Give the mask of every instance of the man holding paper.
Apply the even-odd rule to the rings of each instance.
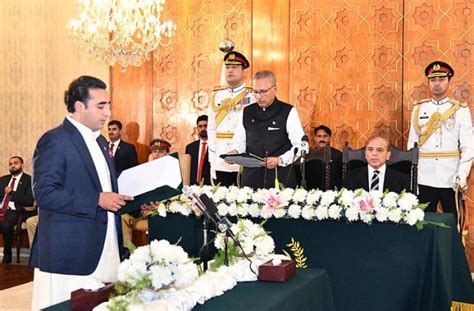
[[[270,188],[277,187],[280,181],[287,187],[295,187],[294,173],[291,165],[295,160],[295,150],[300,144],[304,133],[298,113],[294,107],[286,103],[279,101],[276,97],[277,87],[276,78],[273,72],[266,70],[256,72],[253,82],[254,87],[253,92],[257,102],[246,107],[243,112],[241,121],[238,125],[232,142],[230,154],[247,152],[262,158],[262,167],[253,168],[244,166],[242,177],[241,186],[248,186],[255,189],[260,188]]]
[[[133,197],[119,194],[114,166],[108,151],[107,141],[99,132],[111,114],[110,102],[105,83],[97,78],[89,76],[82,76],[71,82],[65,94],[65,103],[69,113],[62,124],[44,134],[37,143],[33,159],[33,192],[39,208],[39,221],[30,256],[30,265],[35,268],[34,277],[32,310],[42,309],[69,299],[72,291],[82,288],[98,288],[104,283],[116,281],[120,260],[121,236],[120,223],[114,213],[126,204],[126,200],[133,200]]]

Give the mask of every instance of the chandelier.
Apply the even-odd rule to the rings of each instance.
[[[77,46],[85,51],[90,56],[100,60],[104,60],[109,66],[119,63],[124,71],[128,65],[141,66],[143,59],[149,60],[151,52],[157,49],[159,45],[165,46],[169,45],[171,37],[175,35],[176,26],[172,21],[160,22],[160,18],[165,0],[78,0],[80,15],[79,19],[72,19],[67,26],[69,34]],[[169,39],[161,41],[165,36]]]

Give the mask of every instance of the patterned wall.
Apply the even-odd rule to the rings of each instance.
[[[71,41],[67,36],[65,26],[68,20],[77,16],[76,0],[1,0],[0,6],[0,140],[3,146],[0,150],[0,175],[8,174],[8,159],[14,154],[22,156],[26,162],[26,170],[31,173],[31,160],[36,143],[41,134],[48,129],[60,123],[65,115],[66,111],[63,101],[63,93],[72,79],[82,74],[89,74],[101,77],[104,81],[109,82],[109,74],[107,66],[89,60],[83,55],[76,52]]]
[[[167,2],[167,14],[176,22],[178,29],[170,47],[159,49],[151,63],[125,74],[113,71],[114,93],[119,93],[121,97],[114,97],[119,107],[117,116],[133,123],[148,112],[153,111],[140,130],[141,136],[147,139],[159,136],[172,141],[175,150],[182,151],[187,143],[192,141],[195,117],[207,109],[211,87],[218,84],[222,54],[217,49],[218,44],[226,35],[236,42],[236,48],[249,56],[252,65],[250,74],[261,69],[271,69],[276,73],[278,81],[278,97],[295,105],[300,113],[306,132],[311,135],[311,128],[323,123],[334,129],[333,145],[340,148],[347,139],[352,147],[361,147],[368,137],[376,133],[388,137],[397,147],[405,147],[408,133],[408,125],[413,102],[428,97],[424,67],[433,60],[440,59],[451,63],[457,72],[452,82],[452,94],[458,99],[474,103],[474,2],[470,0],[354,0],[350,1],[270,0],[235,1],[213,0]],[[474,176],[471,176],[467,202],[470,211],[474,206]],[[466,247],[474,255],[474,225],[472,224]],[[136,85],[137,77],[146,82],[133,89],[129,85]],[[130,115],[139,115],[134,121]],[[474,214],[469,222],[474,224]]]

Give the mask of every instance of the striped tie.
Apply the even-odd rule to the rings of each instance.
[[[375,170],[372,176],[371,181],[370,187],[370,191],[374,190],[378,190],[379,186],[379,171],[377,170]]]

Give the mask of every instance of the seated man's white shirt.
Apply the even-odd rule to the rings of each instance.
[[[386,170],[386,164],[385,164],[376,170],[379,171],[378,177],[379,175],[379,180],[378,189],[370,189],[372,178],[374,174],[375,169],[369,165],[368,166],[368,182],[369,188],[371,191],[376,190],[380,191],[384,191],[383,187],[384,183],[385,174]]]

